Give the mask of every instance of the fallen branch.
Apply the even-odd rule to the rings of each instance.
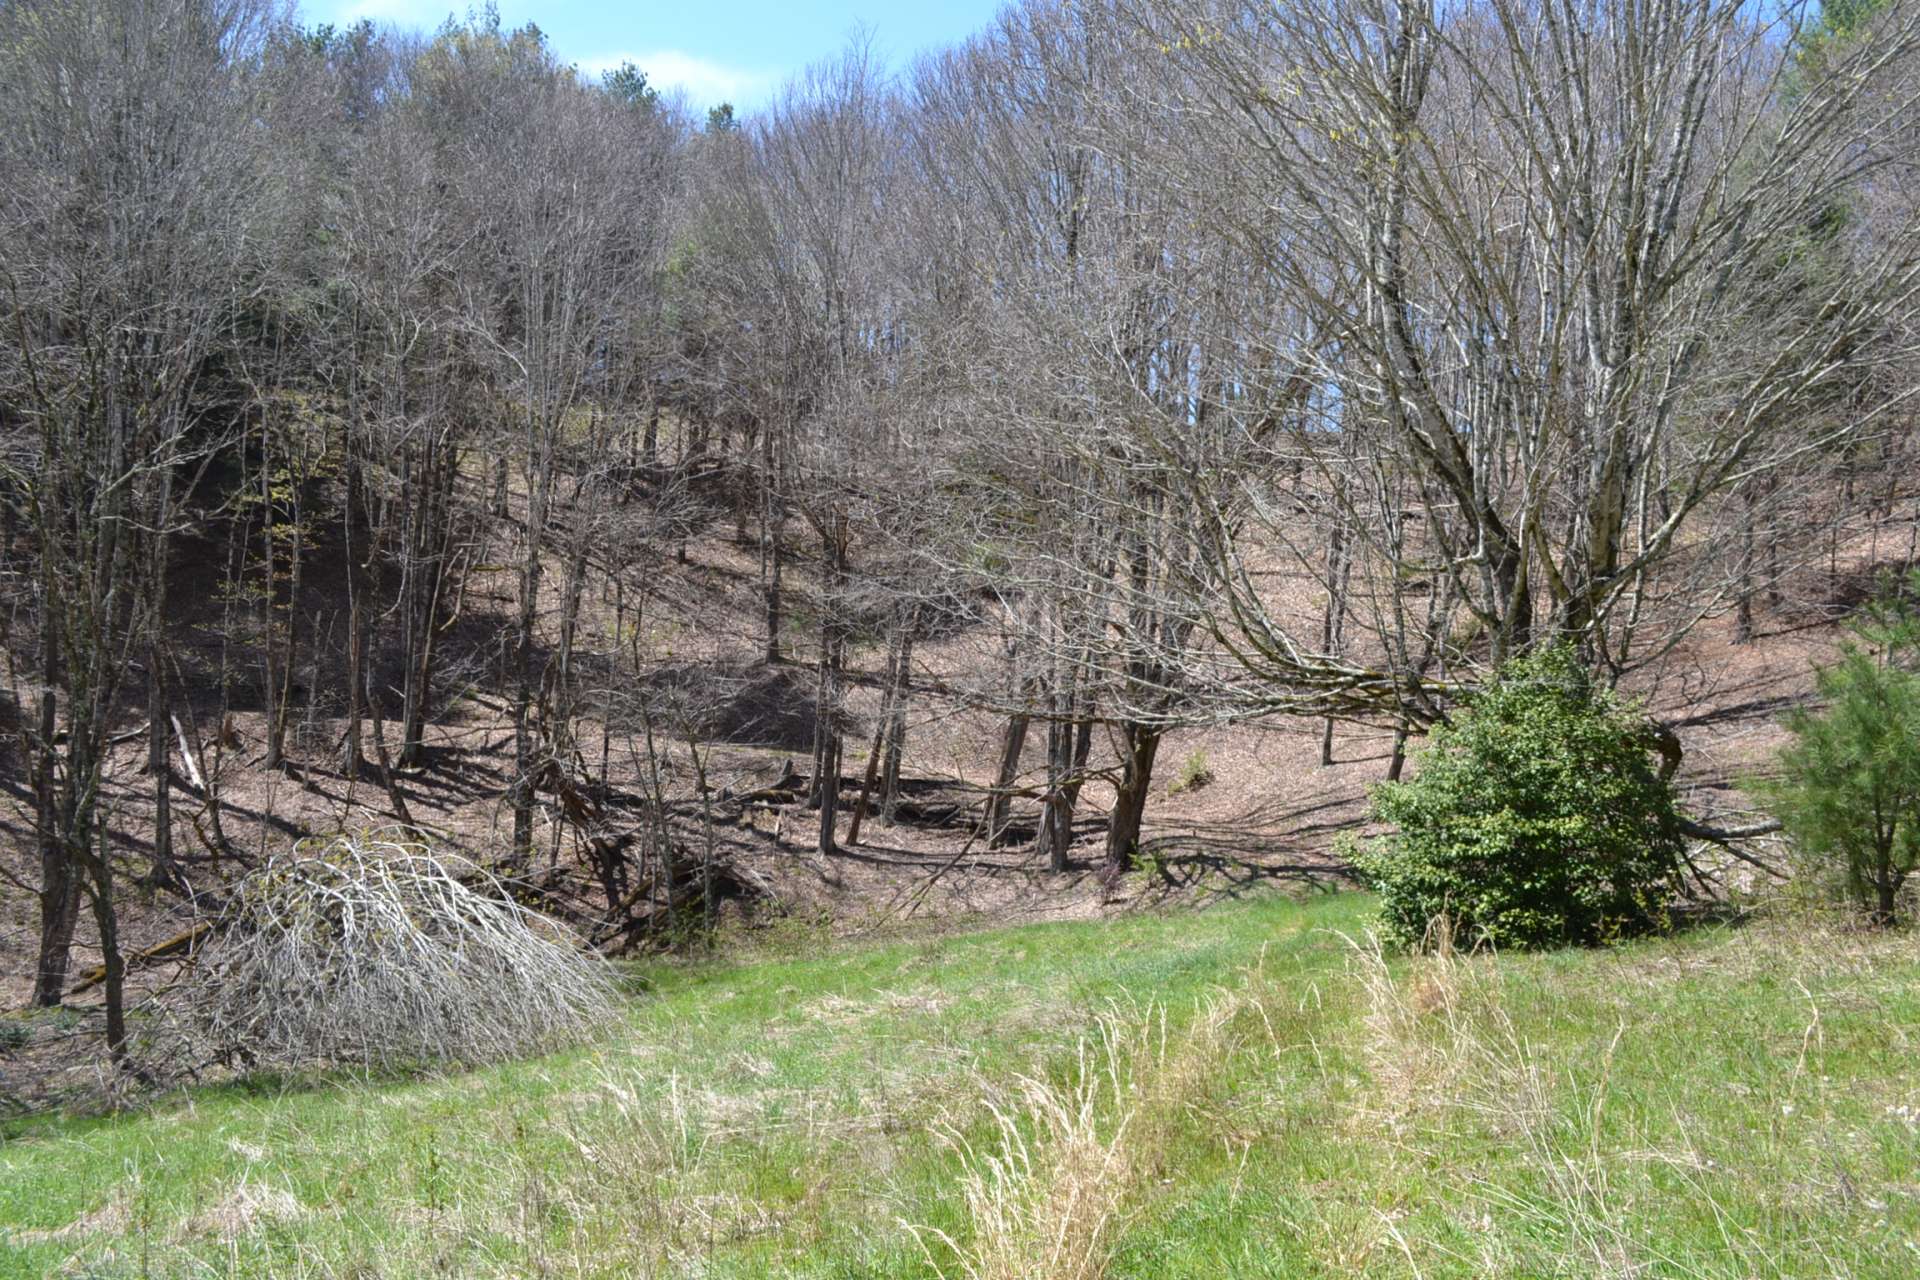
[[[143,738],[150,732],[151,722],[150,721],[135,729],[127,731],[109,738],[108,743],[109,747],[115,747]]]
[[[808,785],[808,779],[797,772],[790,759],[782,761],[782,769],[778,778],[772,782],[749,791],[734,793],[730,787],[722,789],[718,796],[719,800],[745,806],[757,803],[769,803],[782,800],[791,801]]]
[[[1680,830],[1688,836],[1725,846],[1731,842],[1779,832],[1783,829],[1780,820],[1768,820],[1748,826],[1735,828],[1717,828],[1694,822],[1682,816],[1679,821]]]
[[[236,887],[215,936],[195,952],[193,967],[170,1001],[194,1038],[232,1060],[271,1067],[329,1064],[375,1069],[422,1063],[476,1064],[521,1056],[568,1041],[612,1017],[617,1007],[609,970],[564,926],[521,905],[500,881],[470,861],[413,842],[363,834],[297,846]]]
[[[909,920],[924,902],[927,896],[944,874],[960,863],[972,849],[983,829],[985,823],[976,825],[958,852],[950,859],[939,867],[912,891],[906,916]],[[890,920],[902,902],[903,895],[896,895],[875,924],[883,924]]]
[[[195,944],[214,928],[213,920],[204,920],[159,943],[126,956],[124,963],[127,971],[156,961],[190,953]],[[69,997],[82,995],[104,982],[106,977],[106,966],[102,963],[86,971],[81,978],[68,992]]]
[[[1682,816],[1678,821],[1681,832],[1690,837],[1717,845],[1734,858],[1757,868],[1776,878],[1786,879],[1786,873],[1737,847],[1736,842],[1782,831],[1782,824],[1777,819],[1735,828],[1718,828],[1695,822]]]
[[[207,790],[203,777],[178,716],[170,713],[169,718],[174,729],[188,780],[195,792],[205,795]]]

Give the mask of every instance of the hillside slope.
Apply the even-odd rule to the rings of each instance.
[[[739,962],[635,967],[626,1024],[586,1050],[466,1075],[384,1082],[272,1081],[194,1092],[129,1118],[19,1121],[0,1150],[0,1275],[1151,1277],[1909,1276],[1920,1263],[1920,1081],[1912,1067],[1911,1028],[1920,1024],[1920,941],[1787,919],[1592,952],[1385,962],[1365,942],[1366,898],[1341,894],[1295,903],[1271,895],[1213,910],[838,945],[796,935],[785,952]]]

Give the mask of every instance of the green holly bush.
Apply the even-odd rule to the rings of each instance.
[[[1439,916],[1450,920],[1453,936],[1510,948],[1597,944],[1657,926],[1672,895],[1684,846],[1672,789],[1652,762],[1652,738],[1646,720],[1593,680],[1568,647],[1548,647],[1508,663],[1428,739],[1412,781],[1384,784],[1373,792],[1373,813],[1394,829],[1355,851],[1356,868],[1381,898],[1384,931],[1396,942],[1419,947]]]

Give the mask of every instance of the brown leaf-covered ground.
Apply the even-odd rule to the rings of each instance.
[[[817,817],[792,793],[752,796],[791,769],[806,773],[813,676],[802,623],[790,662],[773,670],[760,666],[755,552],[718,537],[696,542],[650,580],[639,627],[621,631],[604,600],[589,610],[587,658],[604,690],[582,716],[573,781],[604,792],[583,822],[557,791],[543,792],[534,879],[550,903],[588,930],[608,906],[587,854],[592,839],[639,846],[652,776],[634,686],[675,684],[708,708],[706,736],[690,743],[666,720],[652,724],[661,785],[684,858],[729,867],[746,895],[721,905],[728,930],[797,926],[838,934],[983,922],[1077,918],[1213,900],[1273,885],[1301,891],[1344,883],[1336,840],[1364,827],[1366,791],[1386,770],[1392,735],[1384,729],[1342,723],[1334,731],[1334,765],[1320,766],[1321,722],[1287,718],[1173,731],[1163,745],[1145,831],[1143,868],[1116,879],[1098,869],[1115,751],[1100,735],[1077,816],[1076,867],[1050,874],[1030,850],[1036,804],[1019,800],[1014,840],[991,848],[977,836],[984,788],[992,781],[1004,717],[970,694],[994,686],[1002,658],[991,636],[964,632],[918,649],[900,820],[867,819],[857,847],[845,842],[878,704],[883,645],[856,647],[838,855],[816,854]],[[1692,811],[1723,818],[1745,806],[1736,784],[1765,763],[1782,711],[1809,696],[1811,665],[1832,654],[1842,620],[1885,559],[1885,521],[1872,540],[1845,541],[1803,569],[1760,609],[1755,640],[1733,645],[1731,617],[1707,620],[1659,669],[1628,688],[1680,732],[1687,753],[1681,779]],[[238,861],[251,862],[306,837],[394,824],[400,819],[375,767],[351,782],[338,769],[338,699],[326,696],[327,668],[315,666],[322,693],[307,698],[293,728],[288,768],[264,768],[265,713],[234,709],[221,733],[219,703],[204,695],[181,708],[218,784],[223,828]],[[441,845],[491,864],[508,845],[512,729],[505,700],[490,688],[483,645],[451,655],[473,678],[429,728],[426,765],[396,778],[409,815]],[[114,838],[128,878],[123,930],[129,953],[176,934],[193,916],[181,899],[139,883],[152,837],[152,785],[138,738],[119,747],[108,776]],[[37,920],[27,790],[16,750],[0,764],[0,1007],[19,1008],[29,987]],[[198,884],[215,886],[237,860],[210,856],[205,798],[175,789],[175,840]],[[203,668],[213,666],[222,608],[211,591],[174,592],[187,603],[174,625]],[[471,584],[459,627],[486,637],[505,621],[506,587]],[[85,1073],[96,992],[73,999],[70,1067]],[[1274,585],[1277,607],[1317,611],[1320,587],[1299,575]],[[1028,782],[1043,769],[1044,732],[1030,734],[1024,764]],[[97,961],[84,923],[75,975]],[[165,980],[164,965],[135,984],[139,990]],[[703,807],[696,781],[704,769],[710,800]]]

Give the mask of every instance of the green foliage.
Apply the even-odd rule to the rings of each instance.
[[[1216,780],[1204,749],[1195,748],[1186,758],[1168,788],[1169,796],[1197,790]]]
[[[1652,767],[1645,723],[1592,680],[1567,649],[1555,647],[1510,663],[1446,725],[1436,728],[1412,781],[1381,786],[1374,792],[1374,812],[1397,829],[1355,853],[1360,872],[1380,894],[1386,930],[1399,943],[1418,946],[1435,916],[1447,915],[1463,936],[1483,936],[1502,948],[1598,943],[1646,929],[1659,920],[1683,846],[1671,789]]]
[[[0,1019],[0,1054],[10,1053],[24,1047],[31,1038],[29,1025],[23,1020],[18,1018]]]
[[[658,105],[659,92],[651,85],[645,72],[629,60],[622,62],[618,68],[603,74],[602,87],[611,97],[628,106],[650,111]]]
[[[1796,59],[1803,68],[1820,69],[1842,48],[1852,41],[1864,36],[1871,21],[1887,8],[1887,0],[1827,0],[1821,5],[1819,19],[1800,35],[1795,53]]]
[[[1753,785],[1818,871],[1836,870],[1847,896],[1885,923],[1893,922],[1899,891],[1920,860],[1920,673],[1920,614],[1893,590],[1884,590],[1837,664],[1816,674],[1817,690],[1826,708],[1792,713],[1786,721],[1793,740],[1780,752],[1781,778]],[[1915,574],[1909,589],[1920,594],[1920,574]]]

